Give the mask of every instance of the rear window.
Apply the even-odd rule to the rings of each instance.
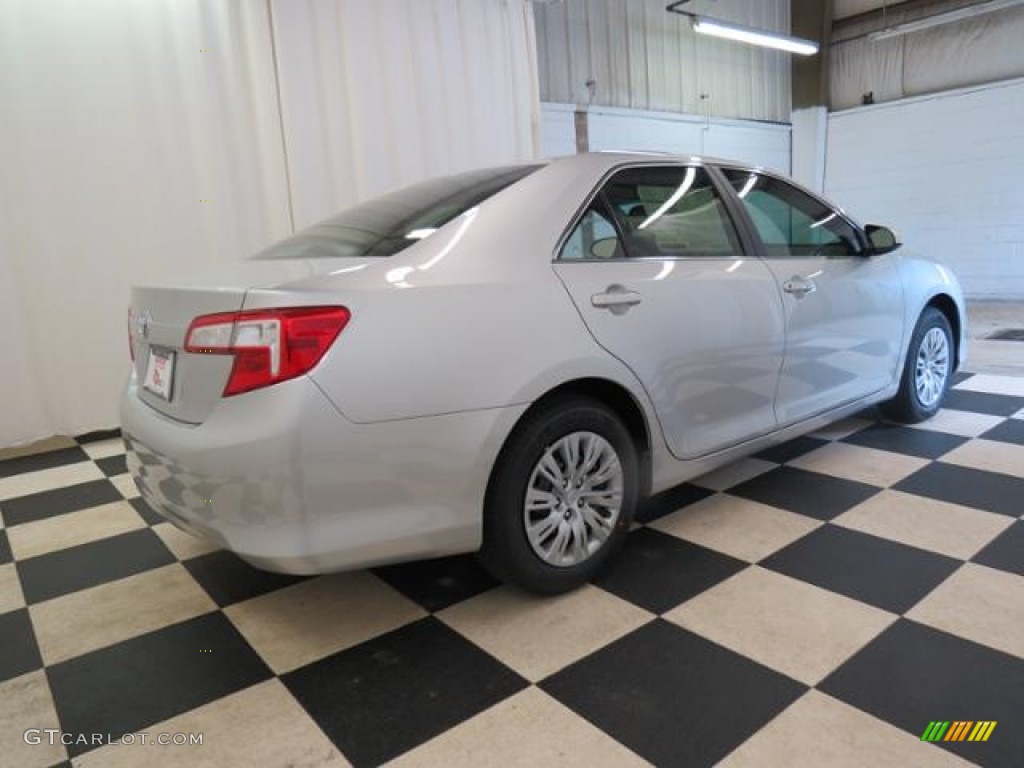
[[[424,181],[367,201],[323,221],[275,244],[255,255],[254,259],[301,259],[364,256],[390,256],[426,237],[457,216],[542,167],[537,165],[483,169]]]

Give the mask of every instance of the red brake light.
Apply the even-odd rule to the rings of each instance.
[[[296,308],[257,310],[207,315],[195,318],[188,329],[185,347],[186,352],[202,354],[232,354],[234,361],[223,395],[229,396],[264,387],[302,375],[316,366],[352,316],[346,307],[301,307]]]

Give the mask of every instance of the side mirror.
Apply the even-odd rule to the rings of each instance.
[[[873,225],[866,225],[865,232],[870,243],[872,255],[882,255],[893,251],[900,247],[902,244],[897,234],[892,230],[885,226]]]

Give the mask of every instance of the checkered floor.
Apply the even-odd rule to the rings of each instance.
[[[145,508],[127,477],[120,439],[82,441],[73,448],[0,462],[0,766],[247,766],[512,765],[830,766],[1023,765],[1024,756],[1024,378],[962,375],[938,418],[913,428],[880,423],[871,411],[717,471],[650,501],[615,568],[593,585],[558,599],[539,599],[496,584],[467,556],[305,580],[262,573],[177,531]],[[202,746],[26,744],[23,731],[57,727],[67,734],[203,733]],[[924,743],[918,738],[932,720],[994,720],[999,723],[986,743]]]

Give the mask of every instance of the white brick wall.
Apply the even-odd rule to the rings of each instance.
[[[969,297],[1024,298],[1024,79],[1015,81],[835,113],[829,117],[825,193],[864,223],[883,223],[898,229],[908,247],[941,261],[956,270]]]

